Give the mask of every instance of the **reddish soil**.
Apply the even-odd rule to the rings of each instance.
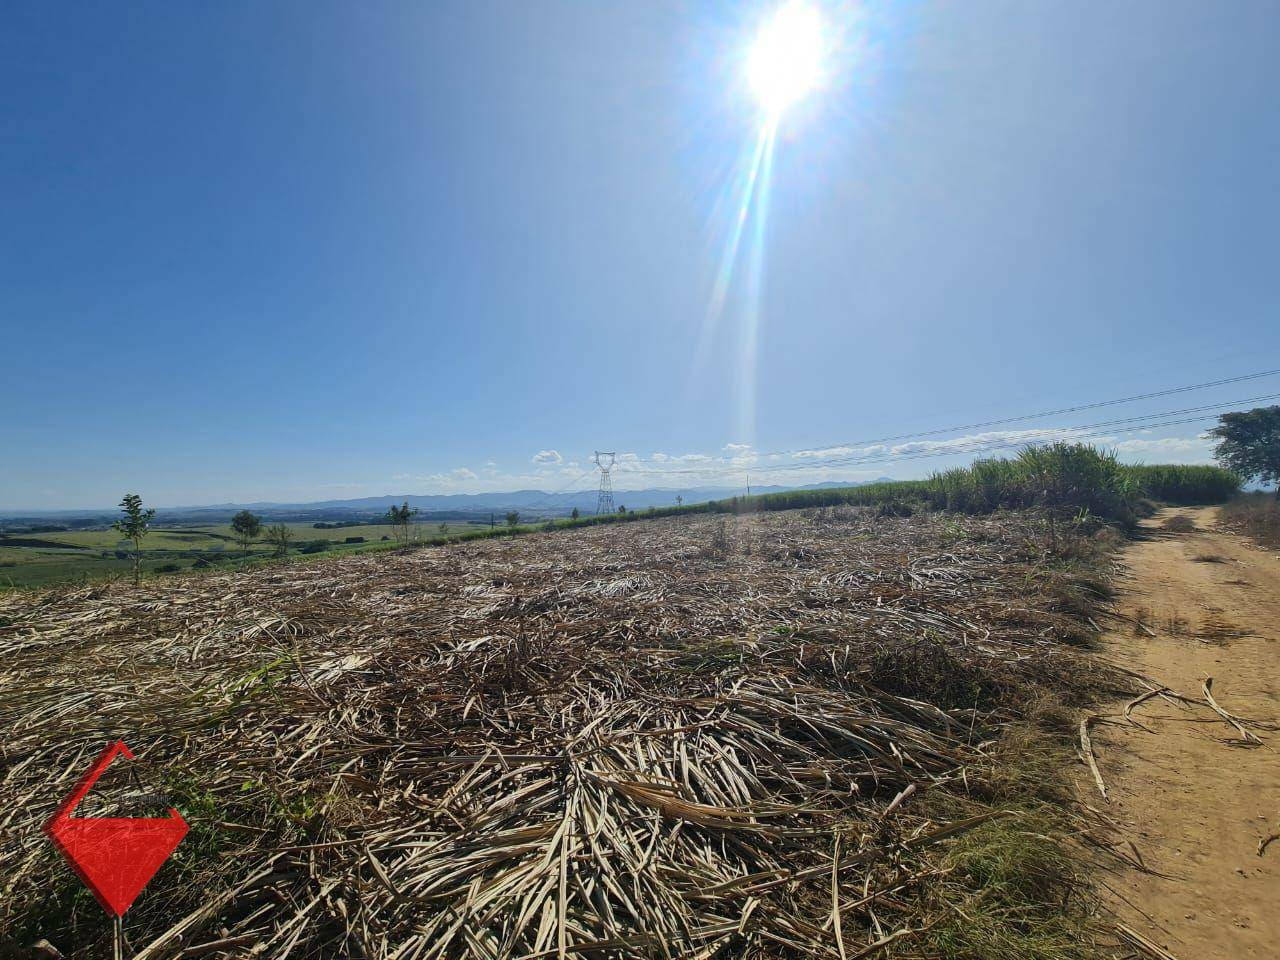
[[[1139,726],[1123,721],[1120,708],[1090,731],[1111,802],[1104,805],[1087,771],[1080,785],[1085,800],[1117,823],[1122,846],[1133,845],[1149,872],[1135,868],[1100,875],[1105,897],[1122,920],[1181,960],[1257,960],[1280,957],[1280,839],[1259,856],[1259,843],[1280,828],[1280,556],[1216,528],[1217,508],[1176,508],[1145,522],[1142,538],[1127,547],[1119,610],[1132,620],[1106,636],[1107,653],[1112,660],[1199,704],[1153,696],[1132,710]],[[1203,683],[1211,676],[1213,698],[1264,742],[1247,746],[1241,733],[1204,704]],[[1196,529],[1179,533],[1164,526],[1177,515],[1191,519]]]

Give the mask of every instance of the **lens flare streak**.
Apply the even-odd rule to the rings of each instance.
[[[735,427],[740,437],[750,440],[754,429],[756,365],[762,317],[761,300],[763,286],[764,254],[774,151],[778,127],[775,117],[766,115],[761,121],[758,133],[739,167],[740,172],[734,192],[736,199],[731,229],[721,256],[707,313],[703,323],[696,355],[698,366],[705,361],[725,309],[739,259],[745,256],[745,285],[742,309],[742,349],[737,388],[738,415]],[[745,237],[747,249],[743,250]]]
[[[741,362],[741,377],[738,438],[754,443],[757,363],[762,317],[762,299],[765,243],[768,218],[773,159],[777,128],[776,122],[768,122],[762,127],[761,138],[764,144],[756,194],[754,227],[747,273],[747,300],[745,305],[743,351]]]
[[[773,128],[769,125],[762,125],[747,163],[739,165],[740,173],[735,193],[737,198],[731,231],[720,260],[706,317],[703,325],[697,357],[704,358],[723,313],[741,243],[752,208],[752,202],[766,150],[771,150]]]
[[[756,417],[758,354],[762,338],[765,249],[773,175],[774,155],[783,119],[828,84],[831,76],[827,61],[837,46],[836,32],[819,6],[809,0],[785,0],[760,23],[742,61],[744,86],[756,111],[754,129],[741,149],[730,186],[722,198],[728,203],[717,214],[727,214],[727,228],[695,354],[695,368],[700,369],[708,362],[726,314],[732,311],[737,319],[733,330],[737,363],[732,382],[736,439],[753,443]]]

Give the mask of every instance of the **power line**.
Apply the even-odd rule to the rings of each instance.
[[[1187,385],[1178,386],[1122,398],[1079,404],[1051,410],[916,432],[862,440],[831,443],[787,450],[757,451],[756,456],[784,456],[824,449],[835,449],[922,438],[978,428],[1021,422],[1166,396],[1268,377],[1280,374],[1280,369],[1271,369],[1260,372]],[[705,468],[692,468],[680,471],[673,470],[657,471],[627,470],[628,473],[648,472],[663,475],[706,472]],[[720,458],[720,462],[734,468],[733,458]],[[809,465],[820,465],[817,460]]]
[[[861,465],[879,463],[893,463],[969,453],[984,453],[1027,446],[1027,440],[1022,438],[972,442],[964,445],[940,450],[921,451],[906,454],[874,456],[847,461],[849,465]],[[1100,429],[1080,432],[1084,428],[1063,428],[1072,432],[1062,439],[1080,440],[1093,439],[1113,434],[1132,434],[1162,427],[1203,422],[1214,419],[1214,414],[1155,422],[1117,429]]]
[[[1025,446],[1034,439],[1023,436],[1015,438],[976,439],[947,445],[943,448],[857,456],[772,467],[757,468],[768,474],[835,466],[859,466],[881,463],[893,463],[947,456],[997,451]],[[1186,408],[1179,411],[1167,411],[1145,417],[1126,418],[1064,428],[1054,432],[1059,434],[1058,439],[1071,440],[1095,439],[1110,434],[1128,434],[1176,425],[1208,421],[1216,418],[1216,414],[1170,419],[1164,419],[1179,414],[1231,404]],[[738,469],[733,467],[710,467],[700,471],[685,471],[691,473],[699,472],[708,477],[720,476]],[[1276,394],[1253,399],[1270,399],[1280,396]]]
[[[926,437],[960,430],[1018,422],[1054,415],[1053,411],[1044,413],[1023,415],[950,428],[849,443],[831,444],[819,449],[835,450],[861,445],[868,446],[891,441]],[[1280,372],[1276,370],[1234,378],[1170,389],[1118,400],[1105,401],[1062,408],[1062,412],[1076,412],[1104,407],[1151,397],[1169,395],[1272,375]],[[1280,394],[1268,394],[1234,401],[1227,401],[1127,418],[1122,418],[1074,427],[1062,427],[1062,431],[1092,428],[1098,426],[1136,422],[1143,420],[1279,398]],[[657,470],[641,468],[627,468],[626,473],[667,476],[685,474],[711,474],[732,472],[742,468],[741,460],[722,458],[715,465],[669,470]],[[850,461],[843,457],[809,458],[805,463],[766,468],[771,472],[783,470],[803,469],[844,464]],[[793,455],[810,452],[811,447],[788,451],[756,452],[756,457]],[[1015,443],[1026,443],[1030,438],[1022,438]]]
[[[1121,398],[1078,404],[1051,410],[898,435],[788,450],[756,452],[755,457],[788,456],[823,448],[828,450],[931,437],[965,430],[1004,425],[1195,391],[1277,375],[1279,368],[1249,374],[1163,389]],[[992,452],[1021,446],[1036,439],[1024,436],[1019,438],[980,439],[958,444],[949,444],[943,449],[870,455],[811,458],[802,463],[756,467],[768,474],[830,467],[899,462],[969,453]],[[1099,428],[1112,427],[1108,432],[1125,434],[1155,428],[1208,420],[1214,417],[1195,417],[1158,423],[1152,421],[1183,414],[1279,398],[1280,393],[1261,396],[1062,428],[1056,431],[1064,439],[1096,437]],[[710,479],[743,469],[742,460],[721,458],[700,467],[660,470],[625,465],[625,475],[658,477],[701,476]],[[601,470],[601,489],[598,495],[597,511],[613,512],[611,472],[617,462],[616,453],[596,451],[596,458],[610,458],[607,467],[596,460]],[[1133,428],[1121,429],[1123,424],[1141,424]],[[569,486],[581,478],[574,477],[563,486]]]
[[[1131,434],[1164,427],[1206,422],[1216,418],[1215,414],[1168,419],[1163,419],[1180,411],[1168,411],[1161,414],[1115,421],[1103,421],[1098,424],[1064,428],[1063,432],[1070,431],[1070,436],[1063,439],[1087,440],[1115,434]],[[1027,438],[1007,439],[995,440],[975,440],[941,450],[914,451],[909,453],[876,455],[842,460],[841,465],[859,466],[886,463],[899,463],[962,454],[983,454],[1015,449],[1026,445]],[[1157,422],[1145,422],[1126,427],[1114,428],[1113,424],[1147,420],[1152,419]],[[776,470],[795,469],[811,466],[806,464],[787,467],[765,468],[766,473]],[[612,490],[610,486],[606,512],[612,513]],[[1270,399],[1280,396],[1276,394],[1253,399]],[[711,468],[714,473],[719,474],[725,472],[719,468]],[[1200,410],[1206,408],[1187,408],[1187,410]]]
[[[1109,427],[1117,427],[1127,424],[1141,424],[1140,429],[1151,429],[1158,425],[1147,421],[1171,417],[1280,398],[1280,393],[1252,397],[1235,401],[1214,403],[1133,417],[1115,419],[1059,428],[1053,432],[1066,434]],[[843,465],[851,460],[843,458],[816,459],[803,463],[785,465],[768,469],[779,470],[798,470],[821,466]],[[1012,445],[1022,445],[1035,438],[1022,437],[1007,439]],[[950,447],[945,450],[936,451],[936,455],[946,455],[955,448]],[[974,440],[978,443],[989,442],[982,440]],[[1114,432],[1129,432],[1123,429]],[[1191,419],[1212,419],[1203,417]]]
[[[971,429],[1014,423],[1094,409],[1210,388],[1280,374],[1280,368],[1256,373],[1160,390],[1121,398],[1075,405],[1037,413],[1027,414],[930,430],[871,439],[828,444],[826,447],[861,446],[906,439],[925,437]],[[770,451],[762,455],[783,455],[805,452],[814,447],[777,451]]]
[[[975,441],[943,450],[932,450],[901,454],[891,454],[852,458],[841,462],[845,465],[858,466],[873,464],[905,462],[960,454],[989,453],[1026,446],[1026,438],[982,441]],[[1118,429],[1103,429],[1080,432],[1084,428],[1065,428],[1073,431],[1069,439],[1082,440],[1092,439],[1111,434],[1131,434],[1162,427],[1203,422],[1215,419],[1214,415],[1200,416],[1154,422]],[[781,467],[774,470],[793,469],[789,467]]]
[[[593,459],[601,474],[597,503],[596,515],[612,514],[614,509],[611,479],[611,472],[616,463],[616,453],[595,451]]]

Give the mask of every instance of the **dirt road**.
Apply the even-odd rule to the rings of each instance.
[[[1130,868],[1103,874],[1104,894],[1120,917],[1181,960],[1238,960],[1280,957],[1280,839],[1258,856],[1259,841],[1280,829],[1280,563],[1280,557],[1216,529],[1217,508],[1177,508],[1144,523],[1144,537],[1127,548],[1119,609],[1137,622],[1106,636],[1107,657],[1201,703],[1192,705],[1158,695],[1136,706],[1131,714],[1143,730],[1118,717],[1093,725],[1092,738],[1111,801],[1104,805],[1087,773],[1081,795],[1117,822],[1122,845],[1130,840],[1147,867],[1163,876]],[[1204,704],[1203,683],[1212,676],[1212,697],[1264,743],[1250,747],[1241,733]],[[1179,532],[1163,526],[1172,517],[1186,517],[1196,529]]]

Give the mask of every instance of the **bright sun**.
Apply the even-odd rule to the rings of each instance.
[[[769,114],[774,116],[815,89],[821,80],[824,50],[822,17],[816,7],[801,0],[788,0],[761,28],[751,48],[747,62],[747,77],[753,93],[761,106]]]

